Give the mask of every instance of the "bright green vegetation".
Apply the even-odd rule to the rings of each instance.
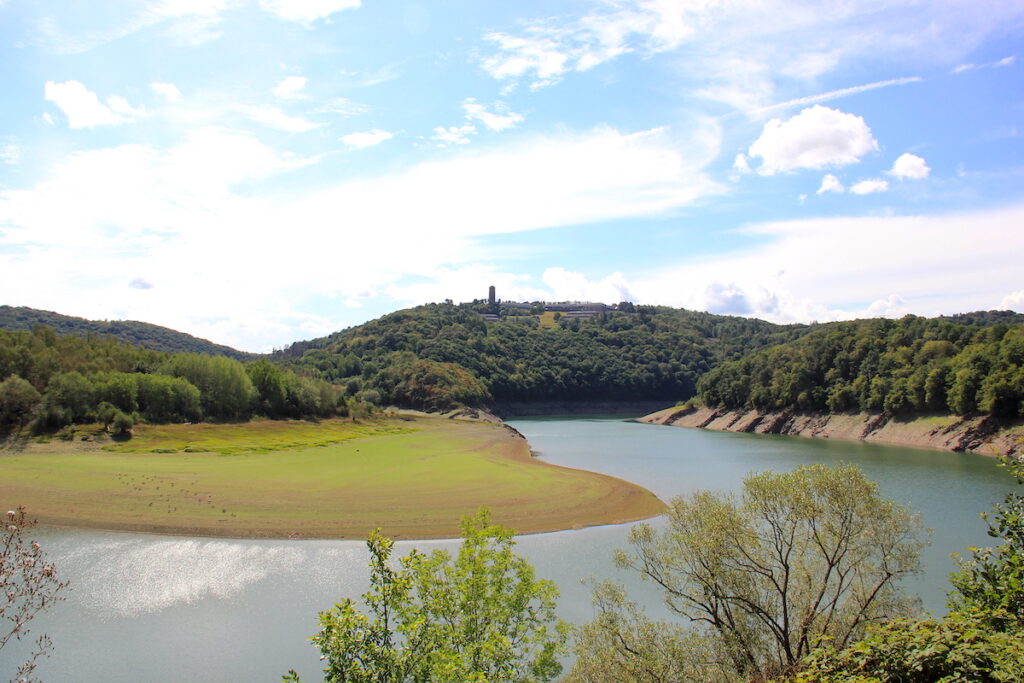
[[[301,376],[262,359],[246,364],[232,358],[191,353],[166,354],[129,345],[110,337],[59,335],[42,324],[31,331],[0,331],[0,433],[22,429],[36,433],[54,432],[70,425],[101,422],[114,433],[126,433],[136,422],[161,423],[209,420],[245,420],[256,414],[276,418],[321,417],[366,413],[357,400],[345,396],[344,389],[322,380]]]
[[[558,658],[567,636],[568,626],[556,620],[554,612],[558,591],[552,582],[535,578],[533,567],[513,553],[514,541],[510,530],[491,524],[488,511],[482,510],[474,517],[466,517],[462,524],[463,541],[454,561],[447,551],[437,550],[428,555],[413,550],[395,566],[391,559],[393,542],[375,531],[369,537],[371,588],[362,598],[369,615],[363,613],[349,597],[319,616],[321,629],[312,639],[323,655],[325,683],[363,683],[415,681],[438,683],[465,683],[471,681],[549,682],[562,671]],[[293,670],[284,681],[299,681]]]
[[[0,329],[30,331],[38,324],[46,325],[61,335],[71,334],[81,336],[111,336],[125,343],[156,351],[200,353],[210,355],[220,355],[243,360],[254,357],[254,355],[167,328],[139,321],[95,321],[31,308],[0,305]]]
[[[246,455],[331,446],[357,438],[387,434],[403,434],[418,431],[413,427],[405,427],[403,420],[377,421],[359,423],[337,420],[314,422],[293,421],[281,422],[263,420],[244,423],[229,424],[163,425],[146,427],[130,440],[103,445],[102,450],[114,453],[215,453],[219,455]]]
[[[397,312],[321,339],[296,343],[277,354],[243,363],[231,358],[191,353],[163,353],[124,344],[109,336],[62,336],[39,324],[30,331],[0,331],[0,432],[23,429],[42,434],[76,424],[101,421],[113,433],[127,433],[133,424],[213,420],[246,420],[252,417],[291,418],[366,415],[379,405],[445,411],[465,406],[485,407],[506,402],[684,400],[693,397],[699,385],[706,404],[734,408],[912,412],[983,412],[1011,416],[1020,414],[1024,383],[1021,367],[1021,325],[1007,325],[1018,315],[996,311],[953,316],[956,321],[915,318],[782,326],[757,320],[625,303],[591,318],[569,318],[543,313],[541,321],[501,308],[501,322],[487,324],[480,314],[492,309],[486,303],[432,304]]]
[[[611,477],[549,465],[530,456],[528,443],[500,425],[422,417],[413,419],[376,419],[357,424],[346,420],[325,420],[318,423],[261,420],[242,424],[139,426],[130,442],[100,444],[93,441],[31,443],[21,452],[0,456],[0,506],[13,507],[30,500],[33,514],[44,524],[235,537],[308,537],[363,538],[377,526],[396,537],[432,538],[456,536],[459,518],[483,505],[491,506],[498,521],[523,533],[635,520],[659,514],[665,506],[647,490]]]
[[[896,321],[879,319],[829,324],[793,342],[751,354],[741,360],[720,365],[700,379],[700,396],[707,405],[736,409],[826,411],[886,411],[899,415],[946,412],[963,415],[977,412],[1010,418],[1024,416],[1024,324],[978,326],[986,318],[974,313],[973,326],[911,316]]]
[[[375,402],[433,409],[506,401],[684,399],[694,395],[697,378],[722,361],[737,358],[750,351],[796,338],[810,329],[802,325],[782,326],[756,320],[661,307],[626,304],[591,319],[561,319],[555,325],[553,313],[542,318],[542,324],[518,322],[485,323],[480,313],[489,310],[486,302],[470,304],[431,304],[397,312],[324,338],[296,343],[273,357],[297,371],[345,385],[349,393]],[[422,386],[433,375],[452,379],[433,383],[429,392],[394,391],[394,385]]]

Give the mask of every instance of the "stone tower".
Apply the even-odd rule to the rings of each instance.
[[[496,291],[495,286],[491,285],[489,288],[488,303],[492,305],[496,303]]]

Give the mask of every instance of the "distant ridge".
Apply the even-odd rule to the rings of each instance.
[[[124,342],[157,351],[170,352],[189,352],[228,357],[243,360],[254,358],[259,355],[241,351],[165,327],[138,321],[95,321],[27,307],[15,307],[0,304],[0,329],[30,331],[35,324],[45,324],[59,334],[71,334],[83,336],[89,334],[110,335]]]

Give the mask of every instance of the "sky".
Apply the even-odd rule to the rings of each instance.
[[[1017,0],[606,0],[576,1],[167,0],[0,0],[0,302],[95,319],[146,320],[248,351],[266,351],[344,328],[419,303],[485,298],[490,284],[504,300],[636,302],[794,322],[1024,308],[1024,4]]]

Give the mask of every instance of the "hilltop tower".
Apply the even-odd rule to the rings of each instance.
[[[495,286],[491,285],[489,288],[488,303],[493,306],[496,302],[496,291]]]

